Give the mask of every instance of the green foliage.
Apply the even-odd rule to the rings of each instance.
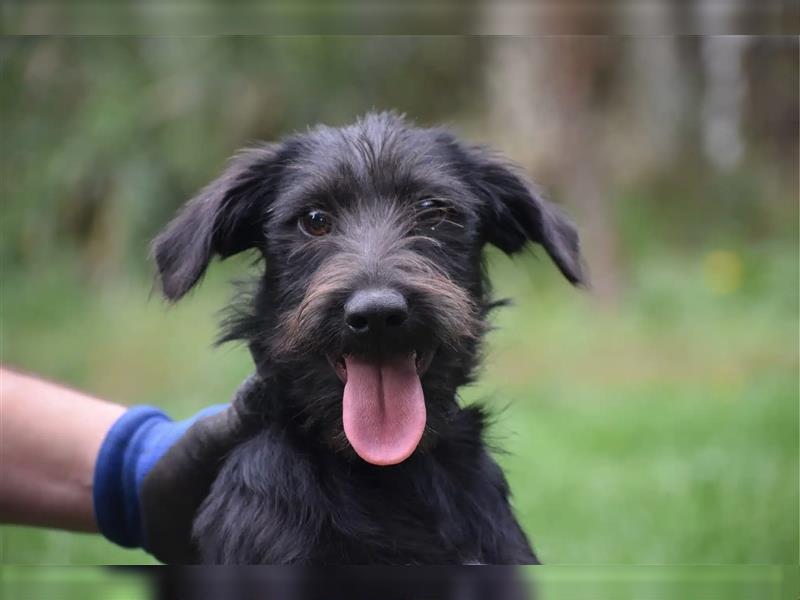
[[[88,39],[51,39],[0,44],[5,60],[0,66],[0,104],[4,137],[0,170],[6,198],[0,249],[13,264],[35,264],[66,248],[77,252],[82,266],[91,277],[132,267],[127,255],[139,256],[156,230],[241,147],[263,139],[269,140],[318,122],[342,124],[373,108],[390,108],[426,119],[452,119],[467,102],[466,93],[478,74],[470,60],[477,44],[462,40],[395,40],[304,37],[300,38]],[[428,97],[418,90],[447,88],[447,95]]]

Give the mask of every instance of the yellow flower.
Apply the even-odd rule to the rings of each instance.
[[[743,280],[743,269],[742,262],[738,254],[731,251],[718,249],[708,253],[704,260],[704,278],[706,286],[716,295],[724,295],[732,293],[740,288]]]

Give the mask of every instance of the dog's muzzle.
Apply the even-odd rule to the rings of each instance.
[[[407,459],[417,447],[425,430],[426,418],[426,406],[420,378],[429,364],[431,354],[409,349],[409,308],[407,300],[400,291],[386,286],[356,290],[345,303],[343,312],[347,351],[341,357],[330,357],[332,365],[345,385],[342,404],[344,433],[355,451],[364,461],[381,466],[397,464]]]

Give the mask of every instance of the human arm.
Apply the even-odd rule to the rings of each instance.
[[[142,547],[163,562],[188,563],[194,560],[191,532],[192,519],[216,475],[219,466],[231,448],[251,434],[262,422],[258,405],[266,391],[261,379],[254,375],[242,384],[230,404],[213,405],[182,421],[174,421],[158,408],[145,406],[123,407],[38,378],[0,367],[0,522],[12,523],[100,533],[115,543],[127,547]]]
[[[108,431],[127,409],[122,405],[97,399],[89,395],[43,379],[0,367],[0,521],[4,522],[89,532],[98,532],[92,500],[94,470],[99,449]]]

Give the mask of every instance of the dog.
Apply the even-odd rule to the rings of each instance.
[[[322,126],[240,152],[221,175],[192,200],[152,243],[162,291],[168,300],[177,301],[201,280],[211,260],[254,249],[264,262],[255,290],[226,322],[222,340],[244,340],[269,391],[256,401],[265,426],[227,456],[193,524],[193,537],[203,563],[228,564],[538,564],[538,559],[510,507],[508,482],[482,440],[487,416],[481,406],[460,407],[456,390],[474,379],[493,301],[482,253],[488,243],[511,255],[538,243],[572,285],[585,282],[577,228],[553,205],[546,201],[518,168],[484,147],[465,144],[445,128],[422,128],[393,112],[368,114],[351,125],[338,128]]]

